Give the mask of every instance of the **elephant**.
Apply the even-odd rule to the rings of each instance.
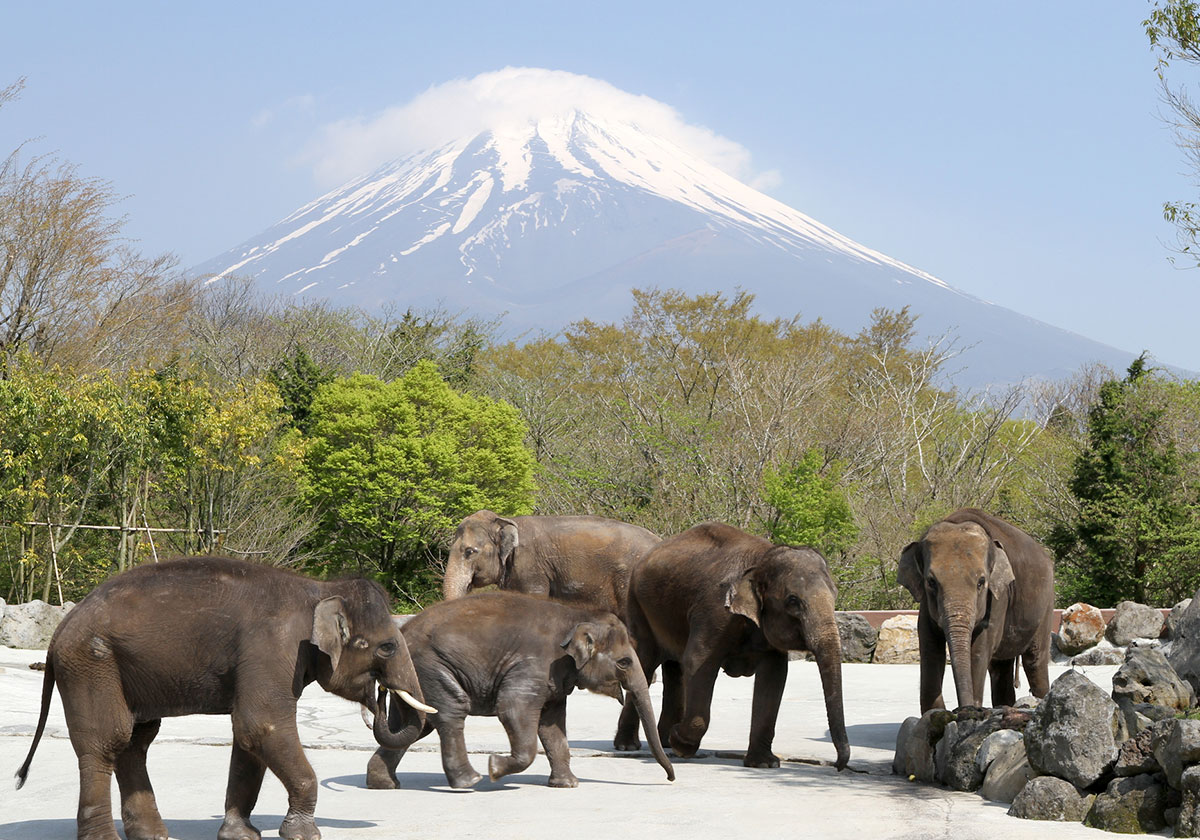
[[[461,521],[452,542],[443,581],[443,596],[446,601],[463,596],[475,588],[494,584],[501,589],[549,596],[558,600],[611,612],[624,619],[630,570],[649,549],[661,542],[659,537],[644,528],[615,520],[592,516],[521,516],[506,518],[482,509]]]
[[[147,752],[165,717],[199,714],[230,714],[232,719],[233,743],[224,816],[218,840],[258,840],[261,834],[249,821],[267,768],[279,778],[288,793],[288,809],[278,833],[289,840],[314,840],[321,835],[314,821],[318,780],[301,747],[296,720],[297,702],[304,687],[315,680],[325,690],[358,703],[374,712],[373,732],[379,744],[398,743],[422,727],[432,707],[425,705],[406,643],[394,625],[385,593],[377,583],[360,579],[320,582],[280,568],[220,557],[193,557],[135,567],[103,582],[66,615],[54,633],[47,652],[40,716],[29,754],[17,774],[18,788],[24,783],[46,723],[55,685],[62,699],[70,740],[78,758],[80,785],[77,831],[80,840],[118,840],[111,806],[111,777],[116,773],[127,840],[167,840],[146,768]],[[392,705],[400,731],[392,732],[379,701],[390,690],[405,702]]]
[[[1032,694],[1042,698],[1049,689],[1050,642],[1055,588],[1053,562],[1045,548],[1012,524],[978,509],[964,507],[929,527],[921,538],[903,548],[896,578],[919,601],[918,632],[920,655],[920,711],[944,707],[942,692],[947,642],[959,706],[982,706],[984,675],[990,673],[992,705],[1011,705],[1015,702],[1016,658],[1021,657]]]
[[[719,522],[705,522],[661,542],[635,567],[629,587],[628,624],[647,679],[661,663],[663,671],[663,699],[657,734],[680,757],[694,756],[709,725],[712,694],[719,669],[731,676],[755,676],[749,744],[743,763],[751,767],[779,767],[779,758],[771,751],[775,728],[788,670],[788,651],[805,649],[814,654],[822,682],[827,716],[839,771],[847,765],[850,753],[842,703],[841,646],[834,610],[837,589],[824,558],[813,548],[782,546]],[[624,713],[613,745],[620,751],[638,748],[637,721]]]
[[[462,732],[467,715],[498,716],[509,737],[511,754],[489,756],[488,775],[493,781],[528,768],[535,757],[539,738],[552,768],[548,783],[552,787],[577,787],[578,781],[569,767],[570,750],[566,735],[566,699],[576,686],[621,700],[624,688],[643,722],[654,722],[648,684],[623,623],[613,614],[518,593],[482,592],[427,607],[402,627],[425,698],[440,710],[428,718],[421,733],[407,728],[412,743],[436,729],[440,739],[442,763],[447,780],[452,788],[470,788],[482,779],[469,762]],[[408,745],[380,747],[368,762],[367,783],[370,788],[398,788],[395,771]],[[660,742],[651,740],[651,751],[672,782],[674,769]]]

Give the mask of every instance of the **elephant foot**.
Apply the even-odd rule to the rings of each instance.
[[[140,815],[136,815],[130,812],[122,812],[122,821],[125,837],[129,840],[169,840],[169,834],[166,827],[158,813]]]
[[[376,753],[369,759],[366,776],[367,788],[375,790],[392,790],[400,788],[401,786],[392,768]]]
[[[669,734],[668,741],[675,755],[681,758],[689,758],[695,755],[699,747],[699,741],[693,741],[681,734],[679,724],[672,727]]]
[[[577,777],[569,771],[562,773],[556,773],[551,775],[548,780],[548,786],[555,788],[574,788],[578,787],[579,782]]]
[[[285,818],[279,829],[280,837],[284,840],[320,840],[321,834],[314,821],[312,816],[294,813],[289,813]]]
[[[618,732],[614,738],[613,745],[616,751],[630,752],[640,750],[642,745],[636,734],[629,736]]]
[[[743,761],[744,766],[748,767],[772,769],[777,768],[781,765],[778,757],[769,750],[757,750],[751,749],[747,753]]]
[[[227,816],[218,832],[218,840],[261,840],[261,832],[248,821],[240,818]]]
[[[451,788],[458,789],[469,789],[474,787],[483,777],[472,769],[468,772],[453,774],[447,773],[447,779]]]

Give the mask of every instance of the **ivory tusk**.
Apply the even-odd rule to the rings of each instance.
[[[373,729],[373,715],[368,707],[364,704],[360,704],[360,713],[363,721],[368,729]]]
[[[419,701],[408,692],[404,690],[392,690],[398,697],[413,708],[428,714],[436,714],[438,710]]]

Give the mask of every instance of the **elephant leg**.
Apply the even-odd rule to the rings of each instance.
[[[694,755],[709,725],[712,695],[719,669],[720,657],[710,655],[710,651],[701,651],[701,645],[693,645],[690,640],[681,664],[684,699],[684,711],[680,722],[671,727],[668,739],[671,747],[678,757],[688,758]]]
[[[778,713],[787,679],[788,665],[787,653],[771,651],[763,656],[755,672],[749,746],[743,762],[746,767],[777,768],[781,763],[772,750]]]
[[[112,813],[112,779],[118,756],[124,752],[131,740],[134,727],[133,717],[126,703],[115,666],[110,669],[99,669],[86,675],[67,672],[57,678],[71,742],[77,756],[79,771],[79,802],[77,816],[77,835],[80,840],[119,840]]]
[[[401,787],[395,772],[409,745],[405,745],[402,749],[393,750],[382,747],[378,748],[368,761],[366,781],[368,789],[397,789]],[[431,722],[427,720],[422,731],[414,741],[423,738],[432,732],[434,728]]]
[[[1053,615],[1052,611],[1048,611],[1028,649],[1022,655],[1022,664],[1028,679],[1030,692],[1035,697],[1042,698],[1048,693],[1050,685],[1049,676],[1051,627]]]
[[[1016,663],[1014,659],[992,661],[987,669],[991,685],[991,701],[993,707],[1012,706],[1016,701],[1015,690]]]
[[[276,720],[274,724],[259,725],[250,730],[260,735],[256,751],[264,764],[280,780],[288,794],[288,810],[278,832],[283,840],[318,840],[322,836],[315,823],[315,811],[318,787],[316,776],[301,747],[293,706],[292,713],[286,722]],[[245,735],[240,735],[235,724],[234,735],[235,742],[244,742]]]
[[[226,795],[224,821],[218,833],[218,840],[260,840],[261,834],[257,828],[250,823],[250,816],[257,801],[267,767],[258,756],[242,748],[235,739],[232,749]]]
[[[578,779],[570,769],[570,748],[566,733],[566,699],[550,701],[542,710],[538,726],[538,735],[552,770],[547,784],[552,787],[573,788],[578,786]]]
[[[168,840],[168,833],[160,815],[146,768],[147,752],[160,728],[161,719],[136,724],[133,729],[129,746],[116,757],[115,772],[121,796],[121,808],[123,827],[127,840]]]
[[[944,679],[946,660],[946,643],[944,635],[941,630],[923,608],[918,615],[918,632],[920,667],[920,706],[922,714],[932,709],[945,707],[942,688]]]
[[[463,733],[465,714],[448,714],[446,709],[439,705],[438,721],[436,725],[439,736],[443,769],[451,788],[462,789],[471,788],[481,780],[482,776],[474,769],[469,760]]]
[[[658,727],[660,741],[665,744],[669,742],[670,733],[673,727],[683,719],[685,698],[683,688],[683,679],[681,667],[678,662],[669,661],[662,663],[662,672],[663,692]]]
[[[500,755],[494,754],[489,757],[489,778],[494,781],[508,775],[526,770],[532,763],[537,753],[537,724],[533,717],[537,712],[529,708],[529,700],[511,697],[506,699],[502,699],[498,705],[498,717],[509,738],[511,751],[509,755]]]
[[[652,683],[654,672],[661,662],[661,655],[648,623],[635,599],[630,598],[628,605],[629,616],[627,621],[630,637],[642,667],[648,685]],[[614,748],[619,751],[635,751],[642,747],[638,735],[640,722],[635,702],[632,697],[627,697],[622,708],[614,741]]]

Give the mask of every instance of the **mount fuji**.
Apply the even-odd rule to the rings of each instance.
[[[440,307],[473,315],[501,316],[504,334],[557,330],[578,319],[618,320],[631,309],[631,288],[662,287],[693,293],[742,289],[753,293],[759,313],[818,319],[852,334],[867,324],[873,308],[909,306],[923,335],[957,334],[965,347],[957,383],[970,387],[1069,374],[1085,362],[1100,361],[1122,371],[1133,355],[965,294],[937,278],[858,243],[744,183],[668,137],[622,117],[569,108],[552,115],[512,120],[389,162],[305,205],[255,238],[195,268],[213,283],[232,275],[250,275],[265,291],[375,309],[389,302],[416,308]]]

